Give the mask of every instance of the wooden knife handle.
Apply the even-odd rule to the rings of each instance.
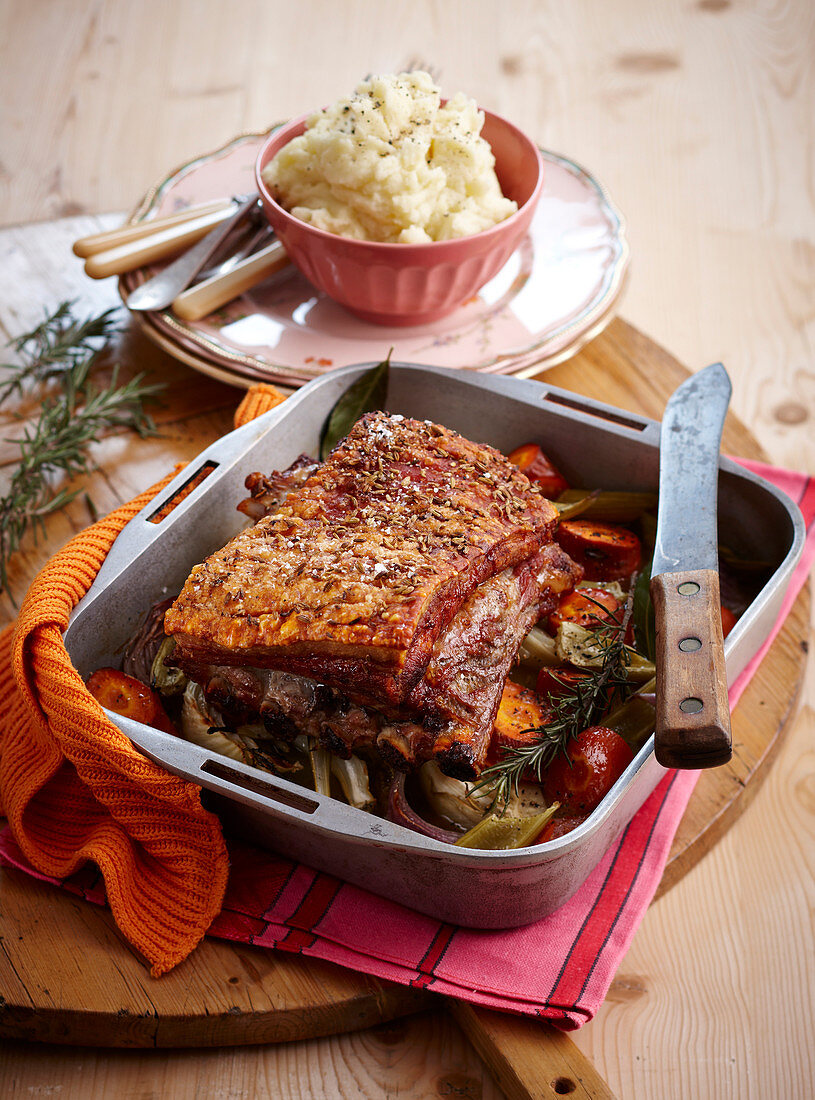
[[[714,767],[727,762],[732,756],[730,720],[721,618],[718,573],[712,569],[675,573],[664,573],[652,578],[650,589],[655,612],[657,673],[655,749],[657,761],[665,767],[687,769]]]

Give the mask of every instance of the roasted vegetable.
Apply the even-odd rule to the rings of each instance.
[[[405,790],[405,773],[399,772],[394,777],[390,786],[386,816],[388,820],[401,825],[413,831],[440,841],[451,844],[455,844],[460,834],[455,831],[436,826],[417,813],[411,806],[407,798]],[[480,811],[477,817],[483,816]]]
[[[512,681],[507,680],[494,723],[491,747],[493,756],[496,749],[520,747],[540,738],[539,729],[551,720],[552,710],[537,693]]]
[[[585,519],[561,520],[556,536],[560,545],[572,559],[583,567],[585,579],[601,581],[628,580],[641,566],[641,547],[639,538],[631,531],[621,526]]]
[[[632,620],[634,628],[634,642],[638,652],[648,659],[653,660],[655,656],[655,616],[650,594],[650,580],[652,559],[649,559],[637,578],[632,590],[633,594]]]
[[[489,794],[484,791],[472,793],[465,782],[445,775],[434,760],[423,765],[418,774],[419,781],[425,800],[432,811],[440,818],[467,829],[473,826],[482,818],[489,808],[491,801]]]
[[[547,623],[549,632],[554,635],[562,622],[569,621],[588,629],[592,629],[600,622],[614,622],[621,618],[622,611],[621,602],[613,593],[600,586],[586,586],[575,589],[561,598],[557,608],[548,616]]]
[[[624,740],[612,729],[602,726],[594,726],[585,730],[567,746],[566,753],[560,755],[549,765],[543,780],[544,795],[549,800],[559,802],[566,814],[577,815],[590,813],[608,792],[633,758],[633,753]]]
[[[607,641],[597,632],[565,620],[559,627],[555,641],[556,650],[560,663],[567,662],[579,668],[596,669],[602,668],[606,660]],[[643,657],[630,647],[624,646],[625,658],[624,662],[626,679],[640,683],[650,680],[655,674],[655,665]]]
[[[368,769],[364,761],[355,755],[345,760],[332,754],[330,762],[331,771],[338,781],[348,804],[356,808],[367,810],[372,808],[376,801],[369,787]]]
[[[652,695],[646,698],[646,694],[655,688],[655,680],[645,684],[639,693],[632,696],[603,719],[603,725],[617,732],[633,751],[637,752],[653,732],[655,727],[655,708]]]
[[[616,523],[626,523],[638,521],[645,512],[656,507],[657,501],[657,494],[645,492],[567,490],[557,498],[556,503],[563,519],[575,517],[579,514],[584,518],[598,521]]]
[[[592,675],[591,671],[578,669],[567,665],[562,665],[554,667],[542,667],[538,674],[535,689],[537,695],[545,699],[560,699],[573,693],[575,688],[591,679]]]
[[[477,824],[455,842],[458,847],[493,850],[505,850],[525,847],[536,843],[537,839],[558,809],[558,803],[555,802],[542,812],[531,816],[515,816],[507,812],[503,814],[489,813]]]
[[[245,752],[235,739],[227,736],[223,730],[215,728],[219,725],[220,716],[212,713],[205,699],[204,694],[199,685],[190,682],[184,693],[178,731],[185,740],[235,760],[245,762],[246,756]]]
[[[176,733],[175,728],[167,715],[157,694],[149,687],[137,679],[111,667],[105,667],[94,672],[88,679],[86,685],[92,696],[104,707],[122,716],[169,733]]]
[[[164,632],[163,625],[164,615],[173,601],[166,599],[153,605],[148,612],[140,628],[124,650],[122,661],[122,669],[126,674],[152,686],[156,687],[151,678],[151,673],[156,656],[163,644],[169,641]]]
[[[527,443],[511,452],[508,456],[509,460],[519,467],[532,484],[536,484],[547,498],[553,500],[569,488],[568,483],[560,472],[537,444]]]
[[[557,653],[555,639],[539,628],[534,626],[526,635],[519,650],[519,660],[522,665],[530,665],[535,671],[544,666],[555,667],[563,663]]]
[[[312,743],[309,749],[309,757],[312,769],[315,792],[322,795],[330,796],[331,761],[331,754],[322,746]]]
[[[175,647],[174,639],[165,636],[155,655],[150,672],[150,684],[163,696],[180,695],[185,691],[188,681],[186,676],[182,671],[167,664],[167,659],[172,653]]]

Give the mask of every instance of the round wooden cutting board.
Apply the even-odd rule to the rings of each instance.
[[[315,960],[208,939],[177,969],[155,981],[121,938],[108,911],[13,872],[2,872],[0,987],[5,1002],[0,1007],[0,1033],[6,1037],[95,1046],[216,1046],[266,1043],[314,1037],[361,1028],[440,1003],[438,995],[399,986]],[[659,892],[664,893],[684,875],[723,834],[752,799],[780,745],[794,711],[805,667],[810,591],[807,585],[733,715],[734,757],[729,765],[703,773],[678,831]],[[546,372],[546,382],[659,419],[668,396],[688,373],[675,359],[619,319],[572,359]],[[456,1015],[483,1055],[485,1037],[499,1015],[457,1005]],[[748,457],[763,458],[755,439],[730,415],[724,432],[723,451]],[[507,1018],[499,1045],[539,1024]]]

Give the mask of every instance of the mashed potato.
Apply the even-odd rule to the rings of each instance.
[[[518,207],[501,193],[489,144],[480,136],[483,118],[474,101],[459,93],[442,106],[440,92],[426,72],[413,72],[374,77],[360,83],[353,96],[309,117],[306,131],[282,148],[263,171],[263,178],[279,203],[293,215],[331,233],[369,241],[419,243],[465,237],[486,229],[510,216]]]

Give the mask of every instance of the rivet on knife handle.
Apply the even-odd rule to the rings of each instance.
[[[729,708],[721,622],[718,573],[714,570],[694,570],[685,572],[662,573],[652,578],[650,589],[655,612],[657,672],[655,754],[659,763],[666,767],[688,769],[714,767],[727,762],[732,754]]]

